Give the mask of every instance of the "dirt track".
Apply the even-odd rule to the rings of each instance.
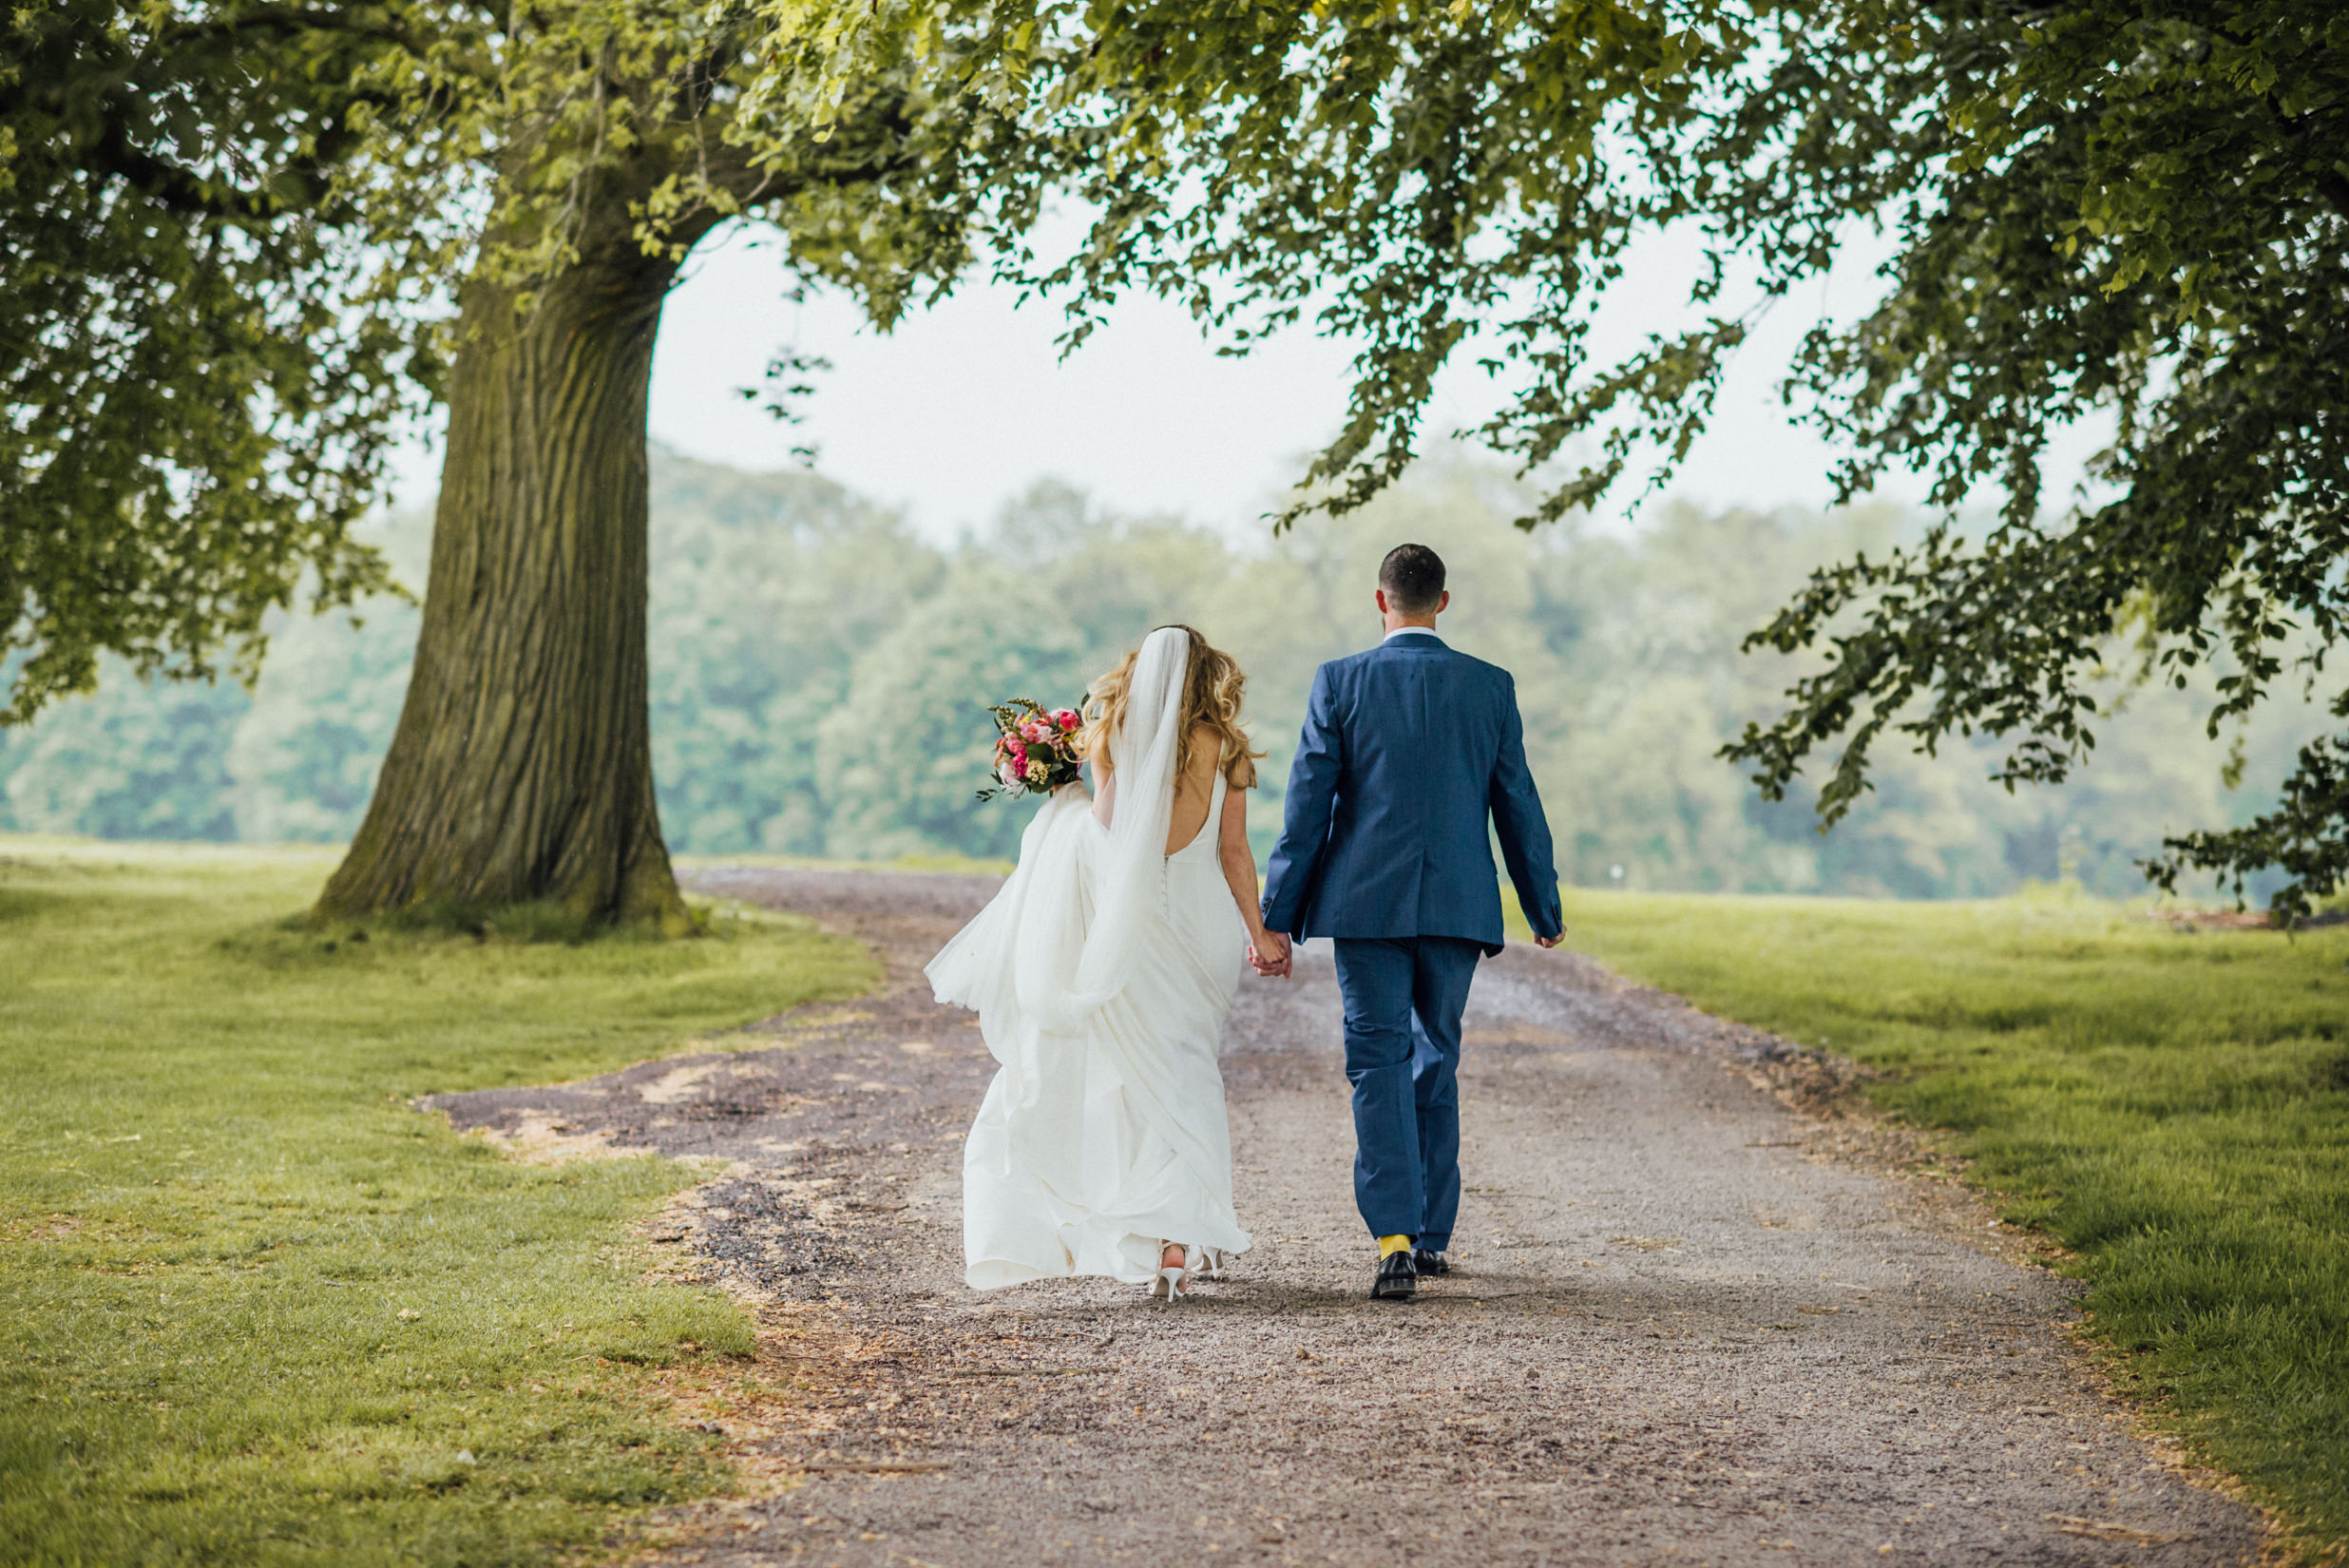
[[[649,1063],[582,1084],[438,1100],[459,1126],[739,1160],[659,1237],[761,1304],[766,1369],[793,1398],[710,1407],[752,1469],[806,1477],[755,1503],[697,1510],[668,1561],[986,1567],[1117,1561],[1476,1564],[2234,1564],[2257,1549],[2257,1517],[2195,1484],[2129,1430],[2069,1345],[2070,1287],[1973,1244],[1982,1213],[1951,1184],[1887,1173],[1865,1131],[1797,1113],[1770,1092],[1817,1074],[1777,1042],[1623,983],[1584,959],[1515,947],[1479,974],[1461,1078],[1466,1195],[1456,1245],[1462,1270],[1404,1308],[1366,1300],[1369,1252],[1349,1198],[1350,1135],[1327,951],[1305,950],[1297,983],[1247,982],[1227,1042],[1239,1212],[1258,1242],[1230,1281],[1173,1309],[1099,1280],[974,1294],[960,1284],[959,1140],[993,1066],[967,1018],[930,1004],[918,966],[992,888],[984,879],[739,870],[700,874],[700,889],[812,914],[875,944],[889,965],[881,995],[771,1019],[718,1052]]]

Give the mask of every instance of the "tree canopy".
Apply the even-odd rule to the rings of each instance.
[[[883,61],[827,100],[825,134],[811,136],[793,96],[752,92],[767,27],[754,6],[723,0],[602,0],[542,9],[430,0],[311,9],[260,0],[72,0],[10,13],[0,83],[0,223],[28,239],[0,256],[9,415],[0,446],[0,659],[13,680],[4,723],[94,680],[103,651],[181,676],[257,667],[267,613],[315,574],[326,606],[382,584],[382,564],[350,531],[381,490],[383,454],[400,416],[445,400],[449,432],[414,676],[365,822],[320,906],[343,912],[561,901],[575,918],[685,925],[658,823],[645,708],[645,398],[660,304],[692,245],[727,220],[754,216],[782,231],[788,270],[848,286],[886,321],[920,281],[952,277],[969,255],[951,213],[925,198],[926,182],[999,127],[985,107],[932,91],[908,61]]]
[[[1895,244],[1873,309],[1808,335],[1786,392],[1851,450],[1835,480],[1848,498],[1898,467],[1921,470],[1951,508],[1986,482],[2004,490],[1999,522],[1828,566],[1754,637],[1755,645],[1826,651],[1783,709],[1726,747],[1771,799],[1840,740],[1818,806],[1830,823],[1860,798],[1886,731],[1926,749],[1977,731],[2006,737],[2002,781],[2059,782],[2093,746],[2106,660],[2133,636],[2159,678],[2219,664],[2213,736],[2295,674],[2315,681],[2340,632],[2349,394],[2339,369],[2349,191],[2349,17],[2320,0],[2113,0],[2029,8],[1980,0],[1799,0],[1768,6],[1333,0],[1308,9],[1255,3],[1002,4],[939,0],[885,8],[773,0],[788,49],[762,90],[803,95],[807,117],[882,58],[923,57],[1031,133],[1000,142],[1010,162],[962,187],[959,211],[993,235],[1011,274],[1068,291],[1079,339],[1104,301],[1130,288],[1179,296],[1232,348],[1304,318],[1360,344],[1347,424],[1313,463],[1300,507],[1359,506],[1411,461],[1436,372],[1467,354],[1508,381],[1511,402],[1474,434],[1550,480],[1528,526],[1593,503],[1643,466],[1659,482],[1702,428],[1728,360],[1754,323],[1872,227]],[[2286,866],[2285,912],[2349,873],[2349,736],[2312,740],[2275,813],[2243,828],[2174,838],[2155,874]],[[1616,357],[1593,354],[1593,316],[1634,241],[1660,233],[1700,255],[1699,320]],[[1067,256],[1031,255],[1022,193],[1047,185],[1083,196],[1091,230]],[[2111,428],[2086,497],[2049,496],[2040,470],[2051,439],[2083,420]]]
[[[225,650],[252,664],[263,611],[288,599],[304,570],[316,572],[331,604],[383,584],[380,565],[349,530],[378,493],[390,428],[432,373],[372,281],[379,267],[357,240],[358,199],[336,185],[365,139],[355,123],[380,97],[358,81],[390,46],[390,22],[351,11],[296,23],[291,7],[184,15],[168,8],[68,0],[10,10],[0,67],[0,227],[8,235],[0,330],[0,656],[24,649],[1,719],[21,722],[55,695],[91,685],[101,650],[126,656],[144,674],[174,659],[205,675]]]
[[[11,10],[0,38],[0,659],[17,651],[0,722],[23,722],[55,696],[90,685],[102,652],[125,657],[142,674],[252,674],[263,648],[262,617],[314,573],[329,607],[383,586],[383,567],[351,527],[382,495],[387,449],[447,392],[464,284],[487,277],[512,284],[519,303],[599,240],[678,257],[715,222],[748,213],[783,226],[790,267],[858,288],[885,319],[903,307],[908,278],[953,272],[966,253],[888,181],[919,170],[929,136],[963,135],[969,122],[923,117],[903,71],[875,73],[832,107],[842,130],[820,146],[767,117],[754,156],[741,138],[742,86],[758,26],[750,7],[621,0],[539,11],[453,0],[304,7],[252,0],[64,0]]]

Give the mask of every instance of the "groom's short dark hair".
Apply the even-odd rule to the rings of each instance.
[[[1383,561],[1377,583],[1385,592],[1390,608],[1405,614],[1422,615],[1435,610],[1445,590],[1445,567],[1433,550],[1422,545],[1405,543],[1389,551]]]

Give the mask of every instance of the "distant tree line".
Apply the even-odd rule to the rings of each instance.
[[[750,474],[657,453],[652,477],[651,723],[663,831],[679,851],[868,858],[917,853],[1010,854],[1027,812],[976,801],[992,731],[979,704],[1013,695],[1065,701],[1153,623],[1186,619],[1241,656],[1251,675],[1250,709],[1275,805],[1312,665],[1375,635],[1366,597],[1379,554],[1404,537],[1433,543],[1449,561],[1457,602],[1444,635],[1514,671],[1566,877],[1584,886],[1940,897],[1986,895],[2068,875],[2110,895],[2144,888],[2134,864],[2183,824],[2245,820],[2267,806],[2289,762],[2290,712],[2243,733],[2241,785],[2230,791],[2200,730],[2212,694],[2129,683],[2121,646],[2107,700],[2119,708],[2091,768],[2064,789],[2009,793],[1988,779],[1997,756],[1975,746],[1888,755],[1853,814],[1824,837],[1808,798],[1765,803],[1716,750],[1802,670],[1733,652],[1820,558],[1899,540],[1919,525],[1892,510],[1760,514],[1665,507],[1642,530],[1613,533],[1578,524],[1530,538],[1506,525],[1524,500],[1503,478],[1465,461],[1436,464],[1366,508],[1241,551],[1217,533],[1172,520],[1110,516],[1063,485],[1041,483],[958,548],[929,545],[891,512],[813,474]],[[256,689],[118,678],[0,738],[0,826],[134,839],[345,840],[357,829],[401,709],[420,612],[384,598],[347,617],[289,617]],[[430,526],[420,515],[392,524],[383,544],[403,576],[420,582]]]

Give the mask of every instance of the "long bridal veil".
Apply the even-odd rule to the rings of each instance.
[[[1081,818],[1092,807],[1080,789],[1065,786],[1038,814],[1023,834],[1018,866],[997,898],[938,955],[926,970],[939,1002],[971,1007],[999,1061],[1017,1068],[1001,1042],[1029,1033],[1029,1022],[1050,1033],[1071,1033],[1126,987],[1161,901],[1190,642],[1184,630],[1167,626],[1145,639],[1131,676],[1124,721],[1108,738],[1117,806],[1104,844],[1085,842]]]

